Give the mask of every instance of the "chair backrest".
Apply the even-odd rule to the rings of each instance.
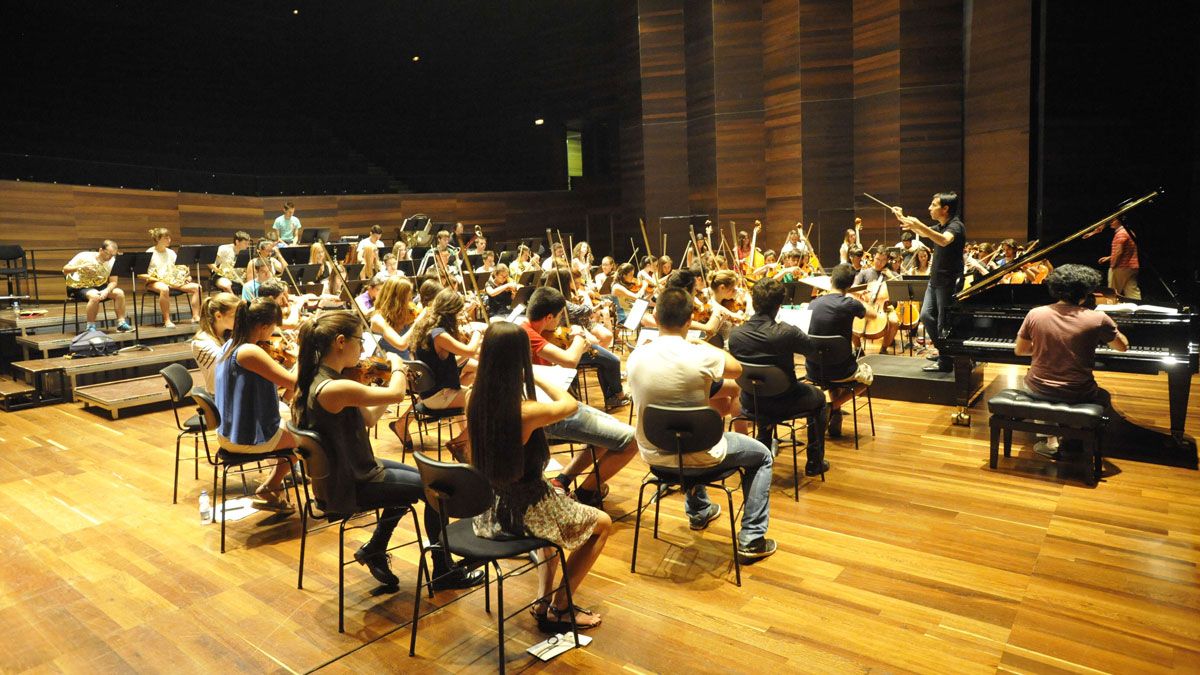
[[[427,392],[435,386],[435,380],[432,370],[427,364],[422,361],[416,360],[404,361],[407,368],[408,390],[414,394],[418,392]]]
[[[182,403],[193,387],[193,379],[187,368],[179,363],[173,363],[160,370],[160,374],[164,377],[172,402],[176,404]]]
[[[324,510],[328,501],[329,490],[327,481],[332,473],[336,468],[336,457],[325,450],[323,441],[319,433],[309,430],[301,429],[290,421],[285,421],[286,428],[296,440],[296,452],[304,463],[306,473],[311,480],[312,493],[317,502],[318,506]]]
[[[197,411],[200,416],[205,430],[215,430],[219,428],[220,424],[220,415],[217,409],[213,396],[202,387],[196,387],[191,390],[190,394],[197,405]]]
[[[23,260],[25,256],[24,248],[20,245],[14,244],[0,244],[0,261],[7,263],[17,260]]]
[[[773,397],[786,393],[791,387],[791,383],[786,373],[776,366],[760,364],[742,363],[742,373],[736,380],[740,388],[756,397]]]
[[[493,505],[493,491],[487,479],[474,467],[465,464],[441,462],[429,458],[419,451],[413,453],[424,487],[427,504],[439,512],[443,519],[450,518],[469,518],[480,514]]]
[[[714,410],[708,406],[690,407],[672,407],[648,404],[642,414],[642,428],[649,441],[656,446],[663,449],[673,449],[679,453],[680,468],[682,466],[682,455],[710,450],[721,440],[724,431],[721,416]]]
[[[853,358],[853,351],[849,340],[842,336],[831,336],[809,335],[814,348],[812,353],[806,356],[807,362],[815,362],[820,372],[824,373],[828,367],[845,362]]]

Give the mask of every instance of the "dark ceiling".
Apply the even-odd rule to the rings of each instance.
[[[603,0],[537,1],[247,2],[6,2],[0,12],[0,36],[6,49],[4,130],[0,132],[0,151],[240,173],[342,173],[380,167],[415,190],[508,189],[562,187],[562,134],[567,127],[611,134],[616,104],[612,3]]]

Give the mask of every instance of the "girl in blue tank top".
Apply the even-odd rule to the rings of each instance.
[[[281,424],[278,389],[283,388],[290,394],[296,383],[295,374],[285,369],[256,343],[268,340],[282,320],[282,310],[273,300],[261,298],[250,303],[241,303],[236,310],[231,339],[222,347],[222,355],[216,366],[214,399],[221,420],[217,430],[221,447],[231,453],[254,454],[295,447],[294,439]],[[281,460],[274,468],[270,477],[256,492],[254,507],[264,510],[287,511],[291,509],[284,498],[283,479],[291,469],[291,462]]]

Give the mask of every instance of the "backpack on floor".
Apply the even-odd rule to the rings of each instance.
[[[74,358],[111,355],[118,351],[118,344],[104,332],[99,330],[86,330],[73,338],[69,347],[69,354]]]

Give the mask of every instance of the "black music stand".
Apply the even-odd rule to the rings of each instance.
[[[309,256],[309,252],[307,248],[300,246],[282,246],[277,248],[284,260],[290,265],[302,265],[308,263]],[[302,230],[302,234],[307,231]]]
[[[410,260],[397,260],[397,269],[403,273],[406,277],[416,277],[416,269],[414,261]]]
[[[887,280],[886,284],[889,300],[893,303],[914,301],[919,303],[923,301],[929,284],[929,277],[925,276],[917,277],[910,275],[906,275],[900,279]],[[908,355],[913,356],[913,334],[917,331],[913,330],[909,333]],[[918,319],[918,326],[921,324]]]
[[[541,272],[540,268],[534,269],[527,270],[522,274],[518,280],[518,283],[523,286],[529,286],[535,284]]]
[[[331,233],[331,228],[302,227],[298,244],[311,244],[317,241],[327,242]]]
[[[471,268],[471,270],[475,270],[482,265],[483,255],[476,253],[468,253],[466,257]]]
[[[247,248],[236,254],[234,264],[235,269],[244,269],[249,265],[251,258],[251,248]]]
[[[475,283],[481,291],[486,288],[486,285],[491,276],[491,272],[474,272]]]
[[[133,351],[151,351],[152,348],[140,343],[140,318],[138,310],[137,293],[138,275],[147,274],[152,255],[149,251],[148,252],[122,253],[115,258],[112,270],[110,274],[119,278],[128,275],[131,280],[131,292],[130,296],[134,317],[134,344],[121,349],[118,353],[125,353]]]
[[[515,260],[517,256],[516,252],[512,250],[505,250],[500,253],[500,256],[498,260],[498,264],[508,264]]]
[[[195,272],[194,277],[194,282],[201,283],[201,269],[210,269],[210,280],[212,276],[212,267],[215,263],[219,245],[196,245],[189,246],[181,247],[179,253],[181,255],[184,249],[189,249],[193,251],[192,255],[194,256],[193,263]]]

